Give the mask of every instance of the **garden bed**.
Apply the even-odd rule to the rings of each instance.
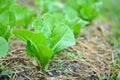
[[[33,63],[33,59],[27,56],[25,50],[25,43],[24,43],[21,41],[14,38],[11,39],[12,43],[10,43],[10,46],[9,55],[5,58],[0,59],[1,64],[5,66],[8,70],[13,70],[14,72],[13,76],[12,74],[10,80],[97,80],[101,77],[106,76],[107,79],[105,80],[109,80],[110,76],[110,69],[111,69],[110,65],[112,62],[113,61],[112,56],[113,53],[116,53],[116,51],[106,40],[104,33],[109,32],[110,26],[102,22],[102,24],[98,21],[94,21],[92,25],[84,28],[82,33],[79,36],[78,34],[76,45],[70,47],[64,50],[59,54],[61,55],[56,56],[49,65],[49,70],[48,72],[44,72],[40,66],[35,66]],[[4,80],[6,79],[2,79],[0,80]]]

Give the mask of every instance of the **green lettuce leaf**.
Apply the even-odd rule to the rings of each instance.
[[[63,24],[60,24],[54,28],[51,35],[49,39],[50,43],[51,43],[50,46],[54,51],[55,54],[58,53],[65,48],[66,48],[75,44],[75,40],[74,35],[72,31],[67,25]]]
[[[46,44],[46,38],[43,33],[34,33],[30,31],[26,30],[14,30],[13,32],[14,36],[15,36],[23,41],[27,43],[28,40],[31,41],[36,44],[44,44],[42,45]]]
[[[3,57],[4,57],[8,54],[9,46],[7,41],[2,37],[0,37],[0,58]]]
[[[23,6],[23,7],[17,4],[12,4],[10,8],[10,12],[11,11],[15,14],[17,26],[22,26],[24,28],[28,28],[29,25],[33,19],[35,14],[35,11],[26,6]]]
[[[0,14],[0,21],[1,25],[13,27],[16,25],[16,19],[14,13],[8,10],[4,11],[4,12]]]

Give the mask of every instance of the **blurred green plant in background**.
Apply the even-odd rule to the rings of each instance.
[[[112,26],[112,30],[114,34],[115,35],[117,40],[118,40],[119,43],[120,41],[120,30],[119,32],[120,26],[120,7],[119,6],[120,0],[108,0],[110,1],[106,0],[102,0],[103,4],[102,8],[101,11],[102,9],[102,14],[107,17],[107,18],[110,23],[111,26],[112,24],[111,28]]]

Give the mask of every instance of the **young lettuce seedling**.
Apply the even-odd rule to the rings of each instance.
[[[9,10],[9,6],[10,7],[13,2],[14,4],[14,0],[1,0],[0,3],[0,58],[3,57],[5,57],[7,55],[9,48],[8,42],[7,42],[9,39],[11,35],[11,28],[13,28],[15,26],[16,22],[16,20],[13,12]]]
[[[15,26],[16,22],[15,16],[14,16],[13,12],[12,12],[8,10],[5,11],[0,14],[0,36],[4,37],[7,41],[11,35],[11,29]]]
[[[41,28],[39,33],[34,33],[30,31],[24,30],[14,30],[13,33],[16,37],[26,42],[27,43],[26,50],[28,55],[31,56],[35,57],[37,60],[46,71],[47,65],[52,59],[53,59],[55,55],[58,55],[60,51],[66,48],[75,44],[75,41],[74,36],[71,30],[67,25],[63,24],[58,24],[60,25],[54,26],[55,27],[51,29],[49,25],[49,27],[43,27],[44,30],[44,28],[48,28],[47,31],[48,29],[50,33],[48,34],[47,32],[43,32],[45,31],[43,30]]]
[[[10,6],[10,10],[15,14],[16,20],[16,25],[19,26],[23,27],[23,28],[27,29],[30,24],[34,18],[35,14],[35,11],[26,6],[21,6],[16,3],[15,3]]]
[[[72,31],[69,26],[65,24],[65,22],[64,18],[60,18],[63,16],[59,15],[58,17],[54,15],[52,15],[48,13],[44,14],[42,17],[42,19],[36,19],[33,23],[32,25],[35,31],[35,33],[43,32],[48,39],[48,42],[51,44],[47,44],[52,48],[54,48],[52,49],[56,51],[54,52],[59,52],[60,51],[65,48],[69,46],[70,45],[76,44],[75,43],[74,36]],[[56,48],[59,47],[58,51],[57,50]]]
[[[10,12],[10,6],[16,1],[14,0],[1,0],[0,3],[0,36],[4,37],[8,42],[9,37],[10,39],[11,33],[11,29],[16,26],[16,19],[14,14],[11,10]]]
[[[90,24],[93,20],[94,19],[98,16],[98,9],[95,7],[91,6],[90,5],[89,8],[87,4],[83,4],[79,6],[81,7],[79,11],[79,15],[82,19],[90,22]]]
[[[98,3],[100,3],[99,0],[74,0],[76,1],[70,0],[66,0],[65,3],[65,8],[68,7],[74,10],[74,13],[75,11],[77,15],[84,20],[89,21],[90,23],[94,20],[93,19],[97,17],[99,10],[99,8],[100,4]]]
[[[47,35],[48,37],[51,32],[50,30],[53,30],[51,29],[55,27],[53,26],[56,26],[61,23],[63,23],[69,26],[69,27],[73,32],[76,37],[80,32],[82,27],[86,25],[87,24],[89,23],[84,21],[83,20],[78,18],[74,19],[73,18],[69,18],[68,19],[69,15],[68,16],[66,12],[65,16],[61,13],[51,13],[53,14],[49,13],[45,13],[41,18],[42,19],[35,19],[32,24],[33,27],[36,33],[43,32],[45,32]]]

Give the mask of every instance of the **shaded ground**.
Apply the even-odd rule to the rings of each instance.
[[[33,63],[33,59],[27,56],[25,52],[25,44],[21,41],[18,40],[14,38],[12,38],[12,42],[10,45],[9,55],[6,58],[0,59],[0,65],[5,65],[6,68],[12,70],[16,72],[14,74],[10,76],[12,78],[6,80],[99,80],[100,77],[105,76],[106,76],[106,79],[104,80],[110,80],[110,65],[113,61],[114,63],[114,59],[111,55],[116,53],[116,51],[106,40],[105,34],[108,34],[110,31],[110,26],[100,21],[94,21],[92,25],[83,29],[81,34],[77,37],[77,41],[75,46],[72,46],[64,50],[57,56],[55,58],[49,65],[49,70],[48,72],[44,72],[39,66],[35,66]],[[0,80],[5,80],[1,78]]]

